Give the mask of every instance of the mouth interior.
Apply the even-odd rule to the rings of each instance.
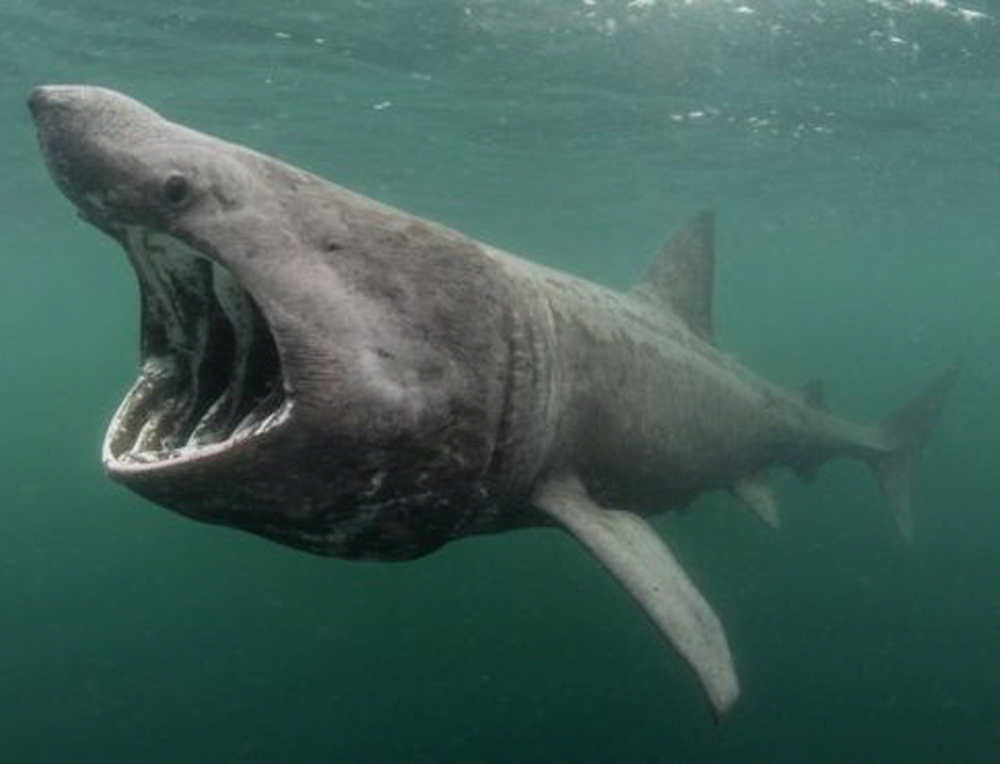
[[[106,458],[112,463],[141,465],[204,456],[272,429],[286,418],[290,407],[275,341],[260,308],[229,271],[172,236],[139,228],[128,228],[125,233],[125,245],[138,278],[141,294],[141,367],[139,377],[123,401],[109,429],[105,444]]]

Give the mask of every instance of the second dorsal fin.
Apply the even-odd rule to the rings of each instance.
[[[709,342],[712,336],[712,287],[714,263],[714,213],[708,209],[693,216],[669,239],[660,255],[649,264],[642,282],[637,289],[638,294],[665,304],[683,320],[691,330]]]

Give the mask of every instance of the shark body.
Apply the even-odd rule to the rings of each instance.
[[[712,215],[704,212],[682,226],[631,293],[618,292],[517,257],[438,225],[373,201],[267,156],[176,124],[123,94],[90,86],[47,86],[35,90],[29,101],[51,174],[83,218],[122,243],[136,271],[141,291],[141,373],[110,425],[102,453],[110,476],[151,500],[197,520],[237,527],[313,553],[358,559],[410,560],[466,536],[548,524],[567,529],[613,574],[694,670],[717,714],[729,709],[740,690],[723,627],[669,549],[642,518],[682,507],[709,490],[728,489],[771,525],[778,524],[776,501],[765,471],[782,464],[808,476],[829,458],[856,458],[871,466],[905,535],[909,533],[912,467],[934,425],[957,372],[951,368],[879,425],[857,424],[826,412],[818,385],[789,392],[763,380],[715,348],[711,341]]]

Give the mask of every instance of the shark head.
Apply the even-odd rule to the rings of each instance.
[[[372,201],[267,156],[172,123],[139,102],[113,91],[90,86],[48,86],[35,89],[29,101],[44,155],[56,183],[85,220],[120,242],[137,274],[141,296],[141,372],[111,421],[102,452],[111,477],[158,503],[200,520],[236,526],[309,551],[352,557],[405,558],[423,554],[455,536],[467,513],[490,492],[504,430],[510,347],[502,280],[491,277],[492,260],[472,240]]]

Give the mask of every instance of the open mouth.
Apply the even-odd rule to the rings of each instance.
[[[291,404],[286,392],[278,350],[263,312],[230,272],[173,236],[130,225],[122,238],[137,274],[141,292],[141,367],[139,377],[121,404],[109,428],[105,442],[105,461],[117,468],[153,466],[212,455],[274,428],[287,419]]]

